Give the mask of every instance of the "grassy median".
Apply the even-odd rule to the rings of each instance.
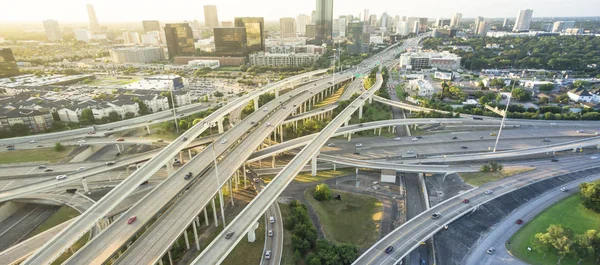
[[[247,235],[242,239],[225,259],[221,264],[226,265],[249,264],[259,264],[263,254],[263,250],[265,241],[265,221],[264,216],[259,219],[259,227],[255,230],[256,238],[255,242],[251,243],[247,241]]]
[[[63,151],[55,151],[54,148],[47,148],[25,149],[19,149],[11,151],[0,152],[0,164],[22,163],[27,162],[47,162],[54,163],[59,161],[65,158],[69,153],[76,148],[73,146],[66,146]]]
[[[348,243],[356,245],[361,248],[370,246],[377,241],[379,228],[383,213],[382,210],[382,203],[373,197],[351,193],[333,190],[334,195],[341,194],[341,200],[318,201],[312,197],[314,189],[307,189],[305,192],[305,198],[315,210],[318,216],[319,221],[326,238],[333,243]]]
[[[558,258],[554,253],[548,253],[544,259],[544,254],[533,251],[528,251],[526,247],[533,247],[533,243],[535,234],[543,232],[552,224],[559,224],[566,228],[572,229],[575,234],[580,234],[589,229],[598,229],[600,226],[600,214],[592,211],[584,207],[581,203],[580,193],[578,193],[567,198],[547,209],[531,221],[526,221],[525,225],[514,235],[510,239],[511,243],[506,245],[509,250],[513,255],[527,263],[534,265],[552,265],[557,264]],[[561,261],[560,265],[577,265],[578,258],[566,258]],[[591,260],[585,260],[580,263],[586,265],[598,264]]]
[[[480,186],[489,182],[493,182],[499,180],[518,174],[530,171],[535,169],[535,167],[511,166],[505,166],[501,171],[495,172],[479,172],[459,173],[460,177],[466,182],[474,186]]]

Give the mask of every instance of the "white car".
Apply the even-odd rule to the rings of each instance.
[[[418,138],[413,138],[410,140],[414,141],[418,141]]]
[[[562,187],[561,186],[560,191],[565,192],[569,191],[568,190],[566,187]]]
[[[328,143],[327,145],[328,147],[332,147],[336,145],[333,143]]]
[[[30,140],[29,143],[37,143],[37,140],[33,139],[34,140]]]
[[[405,152],[408,154],[412,154],[415,152],[411,150],[409,150]]]
[[[271,251],[269,250],[267,250],[265,254],[265,259],[269,260],[271,257]]]
[[[271,230],[268,231],[268,236],[271,237],[273,236],[273,231]]]
[[[401,137],[395,137],[394,140],[397,141],[401,140]]]
[[[271,123],[270,122],[266,122],[266,126],[269,127],[271,126]]]
[[[221,142],[221,144],[224,144],[228,141],[226,139],[222,139]]]
[[[360,143],[358,143],[354,146],[357,147],[361,147],[364,146]]]
[[[264,109],[263,107],[263,111],[266,112],[269,110],[265,107]]]
[[[596,156],[593,156],[589,158],[593,159],[598,159],[598,157]]]
[[[487,195],[489,195],[493,193],[493,191],[491,190],[486,190],[485,193]]]
[[[56,175],[56,180],[60,180],[68,178],[67,177],[67,175],[58,175],[57,177]]]

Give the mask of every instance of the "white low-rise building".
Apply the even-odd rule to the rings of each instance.
[[[250,66],[266,66],[270,67],[285,66],[293,66],[295,67],[308,66],[312,64],[317,61],[320,56],[316,54],[278,54],[262,53],[257,54],[253,54],[249,56]]]
[[[446,51],[444,52],[408,52],[401,55],[400,60],[400,67],[404,68],[413,69],[433,68],[444,69],[457,69],[460,67],[461,57]]]
[[[416,79],[414,80],[410,80],[409,83],[409,89],[416,91],[416,94],[421,97],[430,97],[434,94],[434,90],[430,82],[420,79]]]
[[[192,61],[188,61],[188,65],[193,66],[195,66],[201,68],[207,68],[216,69],[220,67],[220,65],[219,60],[190,60]]]
[[[592,94],[587,91],[587,89],[583,88],[579,87],[581,88],[574,89],[567,92],[567,94],[569,97],[571,101],[578,102],[592,102],[593,96]]]
[[[110,51],[111,58],[113,62],[118,63],[148,63],[156,61],[160,61],[165,59],[164,55],[164,51],[159,47],[142,47],[136,46],[134,47],[128,47],[112,49]]]

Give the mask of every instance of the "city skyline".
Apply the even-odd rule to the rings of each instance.
[[[32,2],[19,2],[11,3],[12,8],[0,10],[0,21],[7,22],[35,22],[47,19],[52,19],[62,22],[88,22],[86,4],[92,4],[99,19],[99,23],[126,22],[145,20],[178,21],[194,19],[204,21],[204,15],[202,11],[205,5],[217,5],[220,20],[229,21],[235,17],[246,16],[255,16],[264,17],[266,21],[277,21],[282,17],[295,17],[299,14],[310,14],[315,8],[315,1],[280,2],[271,0],[263,0],[251,2],[243,2],[232,0],[224,0],[217,3],[202,3],[186,2],[182,0],[174,0],[171,5],[161,5],[157,2],[144,2],[142,6],[140,1],[119,2],[112,0],[103,1],[93,0],[86,3],[74,0],[59,0],[51,2],[41,1],[34,1],[37,8],[31,9]],[[536,17],[600,16],[600,1],[592,0],[577,0],[576,3],[566,1],[550,5],[541,0],[532,0],[520,1],[508,6],[504,0],[492,0],[486,2],[486,7],[495,6],[493,9],[481,7],[480,1],[470,0],[463,0],[459,8],[451,2],[427,0],[416,3],[408,3],[401,6],[389,6],[389,2],[382,0],[375,0],[368,3],[356,0],[334,1],[334,17],[351,14],[357,16],[368,8],[370,14],[376,14],[380,15],[384,12],[395,15],[426,17],[440,17],[449,18],[452,12],[463,13],[465,18],[474,18],[478,16],[493,18],[514,17],[517,11],[523,9],[534,9]],[[269,12],[265,12],[264,6],[269,6]],[[189,8],[180,9],[182,4]],[[436,9],[428,8],[436,5]],[[236,8],[226,8],[233,5]],[[130,12],[134,10],[139,12]]]

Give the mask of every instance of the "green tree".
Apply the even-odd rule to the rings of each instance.
[[[65,148],[60,142],[56,142],[53,148],[55,150],[53,151],[60,152],[65,150]]]
[[[131,112],[127,112],[126,114],[125,112],[125,119],[129,119],[135,117],[135,113]]]
[[[320,201],[323,201],[330,200],[332,196],[332,192],[328,185],[324,183],[317,185],[314,192],[314,198]]]
[[[550,91],[554,89],[554,85],[552,84],[542,84],[541,86],[540,84],[539,90],[542,91]]]
[[[490,170],[490,166],[487,164],[485,164],[481,166],[480,171],[483,172],[489,172]]]
[[[82,123],[91,124],[95,123],[95,118],[93,112],[90,108],[86,108],[82,110],[81,117],[81,121]]]
[[[512,97],[518,101],[527,101],[531,100],[531,93],[521,88],[515,88],[514,90],[513,88],[512,94],[511,92]]]
[[[556,97],[556,101],[559,103],[566,104],[568,104],[570,99],[569,100],[569,96],[565,93],[563,94],[561,94]]]
[[[184,120],[179,120],[179,129],[183,130],[187,130],[189,128],[189,124],[188,121]]]
[[[248,69],[249,68],[245,65],[241,65],[240,67],[240,71],[242,72],[246,72]]]
[[[108,117],[108,121],[113,122],[119,121],[121,117],[120,116],[116,111],[111,111],[110,113],[109,111]]]
[[[580,235],[575,235],[573,247],[573,251],[576,257],[579,259],[578,264],[583,260],[587,258],[592,258],[596,255],[596,250],[594,247],[594,241],[598,239],[599,233],[595,230],[592,229],[587,231]]]
[[[139,108],[138,113],[138,114],[142,115],[146,115],[151,113],[151,112],[146,104],[142,100],[137,97],[133,98],[132,97],[132,101],[137,103]]]
[[[220,98],[224,96],[224,95],[223,93],[219,91],[215,91],[213,94],[213,96]]]
[[[596,181],[592,182],[580,183],[580,191],[581,195],[582,203],[585,207],[596,212],[600,212],[600,181]]]

